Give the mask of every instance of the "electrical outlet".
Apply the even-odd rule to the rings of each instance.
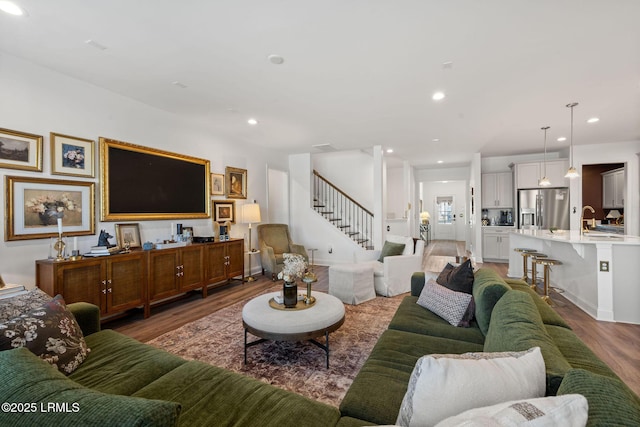
[[[609,261],[600,261],[600,266],[599,268],[601,272],[609,272]]]

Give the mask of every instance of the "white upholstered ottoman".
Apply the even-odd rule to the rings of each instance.
[[[375,298],[376,296],[374,285],[373,268],[371,265],[363,264],[343,264],[329,267],[329,293],[347,304],[351,304],[356,305]]]

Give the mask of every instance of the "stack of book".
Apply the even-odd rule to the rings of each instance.
[[[113,254],[111,253],[116,253],[120,250],[117,247],[109,248],[106,246],[96,246],[92,247],[90,252],[83,255],[86,257],[94,257],[107,256]]]

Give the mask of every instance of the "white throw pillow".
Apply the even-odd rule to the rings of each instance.
[[[414,245],[413,238],[409,237],[387,234],[385,240],[392,243],[405,244],[405,246],[402,255],[414,255]]]
[[[473,409],[466,411],[461,414],[448,418],[437,424],[436,427],[480,427],[489,426],[554,427],[558,426],[569,427],[585,427],[588,417],[588,403],[585,397],[579,394],[565,395],[506,402],[491,406]]]
[[[411,375],[407,391],[402,403],[396,424],[407,427],[414,426],[432,426],[445,419],[467,410],[517,399],[530,399],[545,396],[545,365],[539,346],[523,352],[475,353],[422,356],[417,362]]]

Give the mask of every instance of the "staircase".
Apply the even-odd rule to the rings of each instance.
[[[317,212],[360,246],[366,249],[373,249],[373,214],[358,203],[345,193],[314,170],[313,173],[313,208]]]

